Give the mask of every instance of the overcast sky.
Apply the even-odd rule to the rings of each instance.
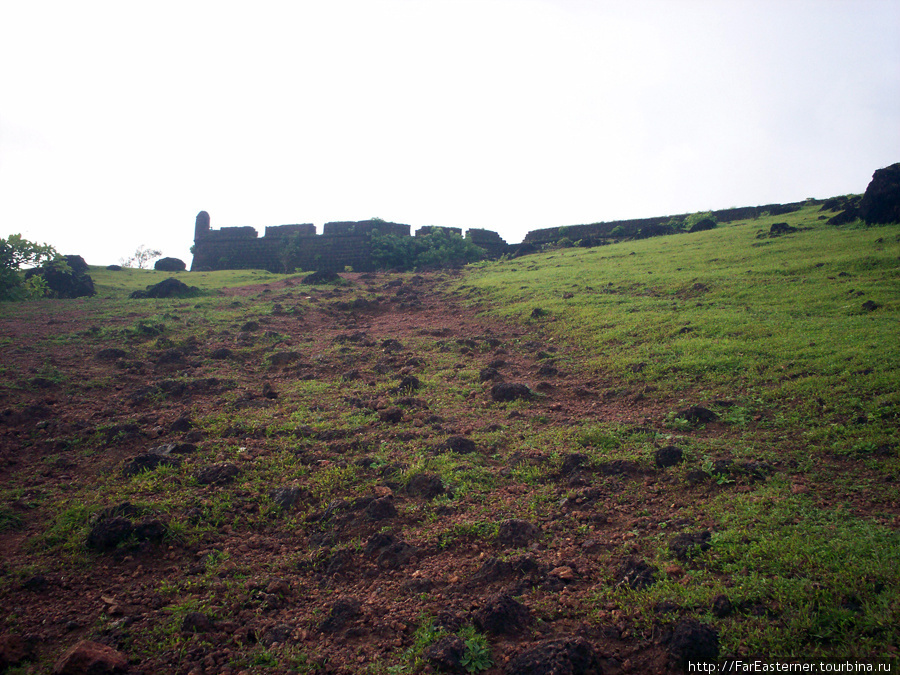
[[[0,0],[0,236],[18,232],[99,265],[117,262],[143,244],[189,261],[197,211],[208,210],[213,227],[278,224],[380,218],[408,224],[492,228],[513,244],[534,228],[826,197],[864,191],[875,169],[900,161],[900,0],[347,0],[130,2]]]

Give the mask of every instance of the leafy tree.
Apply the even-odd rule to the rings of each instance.
[[[13,234],[6,238],[0,238],[0,300],[18,300],[43,296],[46,291],[46,286],[41,278],[36,276],[25,282],[19,272],[22,266],[36,266],[53,261],[60,260],[58,252],[51,246],[47,244],[39,244],[26,240],[19,234]]]
[[[154,249],[149,249],[143,244],[138,247],[133,255],[126,259],[121,260],[122,267],[136,267],[142,270],[152,260],[161,256],[162,251]]]
[[[380,268],[407,270],[423,267],[450,267],[464,264],[482,259],[485,254],[484,250],[458,234],[441,229],[436,229],[426,234],[421,234],[414,237],[385,234],[373,231],[370,236],[373,259]]]

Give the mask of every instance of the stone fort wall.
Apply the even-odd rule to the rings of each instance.
[[[331,222],[325,224],[321,235],[317,234],[314,224],[297,224],[266,227],[264,236],[260,238],[254,227],[227,227],[211,230],[209,213],[202,211],[196,217],[192,271],[231,269],[263,269],[278,273],[285,272],[284,252],[290,243],[297,241],[301,244],[289,263],[291,268],[299,267],[304,270],[343,271],[348,265],[355,271],[376,271],[371,257],[370,234],[376,231],[384,235],[410,236],[410,225],[375,220]],[[489,257],[498,257],[508,251],[508,244],[495,232],[479,229],[469,229],[465,237],[485,250]],[[415,234],[420,236],[437,229],[463,234],[460,228],[421,227]]]

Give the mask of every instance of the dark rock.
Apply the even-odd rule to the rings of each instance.
[[[533,524],[523,520],[513,519],[501,521],[499,526],[496,541],[499,546],[510,548],[521,548],[528,545],[540,536],[540,530]]]
[[[301,488],[293,486],[286,486],[272,490],[269,494],[271,500],[281,508],[286,509],[293,507],[301,497],[304,492]]]
[[[80,641],[63,654],[55,664],[52,671],[52,675],[110,675],[116,673],[125,673],[128,669],[128,660],[122,653],[106,645],[90,641]]]
[[[714,598],[711,610],[713,615],[719,618],[724,618],[731,615],[733,613],[734,609],[732,602],[724,595],[719,595]]]
[[[229,358],[232,354],[231,350],[223,347],[214,350],[210,353],[210,357],[217,360],[221,360]]]
[[[102,361],[113,361],[127,357],[127,352],[121,349],[115,348],[107,348],[99,351],[95,354],[95,359]]]
[[[0,637],[0,673],[6,672],[6,669],[31,659],[35,656],[34,641],[17,634],[8,634]]]
[[[478,450],[475,442],[468,438],[461,436],[449,436],[444,444],[447,449],[458,454],[469,454],[474,453]]]
[[[669,548],[673,555],[680,560],[685,561],[689,558],[695,557],[698,553],[711,549],[711,534],[708,530],[692,533],[683,533],[676,536],[669,542]]]
[[[668,647],[669,653],[679,667],[686,668],[689,661],[695,663],[702,662],[707,663],[717,660],[719,653],[719,645],[718,634],[713,629],[701,624],[695,619],[685,618],[678,622],[673,631]]]
[[[262,390],[263,397],[267,399],[278,399],[279,395],[278,391],[269,383],[264,383]]]
[[[269,356],[267,360],[272,367],[282,367],[295,362],[301,358],[301,355],[297,352],[278,352]]]
[[[407,564],[418,552],[416,548],[404,541],[396,541],[381,550],[376,559],[376,565],[381,569],[397,569]]]
[[[385,424],[397,424],[401,422],[403,418],[403,411],[398,408],[390,408],[385,410],[379,411],[378,415],[381,422]]]
[[[119,265],[115,264],[111,264],[111,265],[106,266],[106,270],[109,271],[122,271],[123,267]]]
[[[652,585],[656,581],[655,574],[657,570],[656,568],[636,559],[629,559],[619,570],[616,576],[616,586],[626,585],[634,590],[638,590],[646,588]]]
[[[674,466],[681,462],[683,458],[683,454],[682,450],[672,445],[657,449],[654,454],[655,463],[660,468],[665,468]]]
[[[439,476],[429,473],[420,473],[411,477],[406,487],[406,491],[410,496],[423,498],[427,500],[431,500],[445,492],[445,488]]]
[[[402,377],[397,389],[399,392],[410,391],[414,391],[420,389],[422,385],[420,381],[417,377],[410,375]]]
[[[370,537],[364,550],[366,555],[377,555],[396,543],[398,542],[392,535],[385,533],[376,533]]]
[[[172,277],[164,280],[157,284],[148,286],[146,291],[135,291],[129,296],[134,299],[151,298],[191,297],[199,293],[198,287],[190,287],[185,284],[176,278]]]
[[[339,281],[341,278],[336,271],[326,271],[317,271],[302,278],[300,283],[310,285],[316,285],[332,283]]]
[[[530,622],[531,617],[528,609],[508,595],[502,594],[488,600],[484,606],[473,615],[473,622],[480,631],[494,635],[508,635],[517,633],[526,628]]]
[[[340,630],[361,613],[361,604],[358,600],[351,598],[339,598],[332,606],[328,616],[319,627],[321,631],[327,633],[332,633]]]
[[[774,223],[771,225],[769,234],[776,236],[796,232],[798,231],[798,229],[789,225],[788,223],[782,222]]]
[[[504,579],[509,577],[526,576],[541,577],[546,570],[532,556],[522,556],[512,560],[502,560],[498,558],[488,558],[475,573],[473,579],[478,582],[492,582]]]
[[[237,466],[228,462],[222,462],[197,471],[195,475],[196,480],[202,485],[221,484],[230,482],[239,474],[239,470]]]
[[[868,311],[873,311],[879,308],[881,305],[873,301],[869,300],[862,304],[862,309]]]
[[[398,340],[394,339],[384,339],[381,344],[381,349],[386,353],[394,353],[402,351],[404,348],[402,344]]]
[[[148,452],[136,456],[127,462],[123,470],[123,475],[126,477],[134,476],[144,471],[154,470],[161,466],[171,466],[176,467],[180,465],[183,460],[179,457],[174,457],[164,453]]]
[[[682,418],[693,424],[709,423],[714,422],[718,419],[718,415],[705,407],[699,406],[692,406],[681,410],[676,413],[678,417]]]
[[[859,210],[860,215],[867,224],[887,224],[900,222],[900,162],[875,171],[860,203]]]
[[[88,534],[87,541],[87,547],[103,551],[112,549],[128,539],[133,533],[133,523],[130,519],[119,516],[103,518],[92,527]]]
[[[250,321],[246,321],[240,328],[240,332],[252,332],[260,330],[260,325],[258,321]]]
[[[568,453],[563,460],[560,470],[560,474],[564,476],[572,474],[580,470],[589,463],[589,457],[583,453]]]
[[[542,308],[537,307],[533,309],[530,316],[534,319],[539,318],[546,316],[548,312]]]
[[[488,381],[492,381],[501,379],[501,375],[497,369],[493,367],[487,367],[479,370],[479,381],[483,382]]]
[[[67,255],[62,257],[69,269],[65,270],[60,269],[60,265],[54,261],[49,262],[39,267],[26,270],[25,275],[26,280],[36,276],[41,277],[46,283],[53,297],[60,298],[67,298],[88,297],[96,294],[92,278],[87,274],[89,267],[80,255]]]
[[[449,635],[440,639],[425,650],[424,657],[433,667],[439,671],[453,673],[462,673],[467,672],[461,662],[466,650],[465,644],[459,636]]]
[[[158,519],[152,518],[144,518],[134,523],[132,533],[135,539],[140,542],[148,541],[158,543],[165,537],[167,530],[165,523]]]
[[[369,503],[365,510],[367,517],[373,521],[380,521],[396,517],[398,514],[391,497],[384,497],[376,499]]]
[[[206,615],[200,612],[190,612],[183,618],[181,631],[191,633],[202,633],[213,632],[215,628],[212,622]]]
[[[293,641],[294,630],[291,626],[284,624],[278,624],[265,631],[258,641],[266,648],[270,648],[275,644],[283,645]]]
[[[187,270],[185,262],[177,258],[171,257],[165,257],[156,261],[153,268],[158,271],[171,272],[178,272]]]
[[[346,549],[342,549],[335,552],[329,559],[326,568],[325,573],[327,577],[332,577],[337,574],[341,573],[350,567],[352,563],[352,553]]]
[[[505,671],[510,675],[600,675],[602,671],[595,650],[583,637],[572,637],[549,640],[536,645],[511,661]]]
[[[634,462],[626,460],[612,460],[607,462],[603,462],[597,465],[597,469],[603,476],[610,476],[636,474],[640,472],[640,466]]]
[[[710,218],[704,218],[692,225],[688,232],[691,233],[716,229],[717,225],[716,221]]]
[[[526,384],[518,383],[497,383],[491,389],[491,396],[494,401],[499,402],[511,402],[520,399],[532,399],[533,393]]]

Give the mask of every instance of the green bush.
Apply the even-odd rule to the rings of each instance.
[[[372,258],[378,267],[385,269],[409,270],[424,267],[453,267],[480,260],[485,256],[484,250],[458,234],[444,230],[436,229],[429,233],[413,237],[384,234],[374,231],[370,235]]]
[[[21,234],[13,234],[6,238],[0,238],[0,300],[18,300],[41,297],[46,293],[46,286],[39,277],[33,277],[26,283],[19,271],[23,265],[36,266],[59,259],[59,254],[53,247],[47,244],[38,244],[22,238]]]

